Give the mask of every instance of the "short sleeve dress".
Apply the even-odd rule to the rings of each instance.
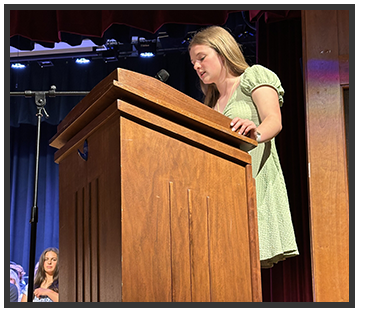
[[[299,255],[294,232],[285,182],[275,144],[275,138],[274,138],[266,143],[261,143],[255,148],[249,152],[252,158],[253,177],[255,178],[256,186],[260,256],[261,268],[270,268],[277,262],[293,256]],[[284,90],[278,77],[274,72],[260,65],[255,65],[246,69],[244,73],[241,75],[239,87],[234,91],[224,110],[223,114],[232,119],[236,117],[246,118],[252,121],[258,126],[261,121],[256,107],[251,97],[252,91],[258,87],[263,85],[272,87],[277,90],[280,108],[283,103]]]

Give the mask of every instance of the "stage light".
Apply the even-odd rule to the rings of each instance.
[[[113,49],[108,49],[104,51],[102,51],[102,57],[105,63],[111,62],[115,62],[118,61],[118,50],[115,48],[111,48]]]
[[[153,57],[156,55],[151,52],[143,52],[139,54],[141,55],[139,56],[147,58],[152,57]]]
[[[77,58],[76,61],[77,64],[86,64],[90,63],[90,60],[85,58]]]
[[[51,62],[53,61],[48,60],[46,61],[38,61],[38,63],[41,68],[48,67],[52,67],[55,65]]]
[[[147,40],[144,38],[139,38],[138,45],[137,49],[138,49],[139,56],[144,57],[154,57],[156,53],[156,40]]]
[[[24,64],[18,63],[13,63],[12,65],[11,63],[11,68],[16,69],[22,69],[26,67]]]

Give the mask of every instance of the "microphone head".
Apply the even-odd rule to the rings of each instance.
[[[161,81],[164,82],[166,82],[169,77],[169,73],[164,69],[161,69],[156,75],[155,77]]]

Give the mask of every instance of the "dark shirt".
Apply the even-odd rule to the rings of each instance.
[[[17,286],[11,283],[10,284],[10,302],[18,302],[18,290]]]

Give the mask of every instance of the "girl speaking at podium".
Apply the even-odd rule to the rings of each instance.
[[[232,119],[231,128],[239,134],[255,139],[258,143],[257,147],[249,152],[252,158],[252,169],[256,184],[258,224],[261,268],[270,268],[276,263],[299,254],[294,234],[285,182],[275,144],[275,137],[282,129],[280,108],[283,103],[284,90],[278,77],[274,72],[260,65],[248,66],[238,44],[228,31],[221,27],[211,26],[195,34],[189,45],[189,51],[192,64],[200,80],[200,85],[204,95],[204,103],[215,110]]]

